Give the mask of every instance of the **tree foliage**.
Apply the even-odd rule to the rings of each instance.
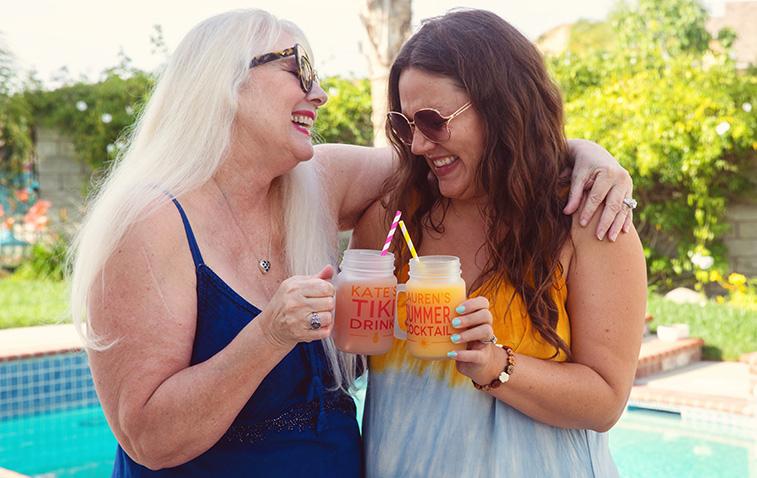
[[[23,93],[34,114],[35,125],[54,128],[62,132],[72,140],[78,157],[96,170],[100,168],[118,152],[120,136],[133,124],[153,85],[153,77],[148,73],[136,70],[126,71],[116,68],[106,72],[104,80],[95,83],[77,82],[52,90],[47,90],[40,87],[31,87]]]
[[[568,53],[550,60],[552,72],[564,91],[568,136],[592,139],[606,147],[632,174],[640,207],[636,212],[636,223],[645,246],[652,280],[669,284],[690,276],[696,269],[689,259],[694,254],[714,255],[720,267],[725,265],[724,250],[719,240],[727,230],[724,217],[729,199],[748,184],[742,172],[747,164],[755,160],[757,147],[757,120],[751,109],[757,99],[757,80],[753,72],[739,72],[724,47],[710,48],[703,7],[693,0],[640,0],[636,8],[622,7],[610,17],[618,37],[608,48]]]
[[[108,71],[104,79],[98,83],[78,82],[50,91],[40,87],[27,89],[23,97],[34,113],[35,125],[59,129],[72,139],[78,156],[96,170],[114,157],[121,146],[120,140],[134,122],[141,108],[146,101],[154,83],[154,77],[149,73],[129,68],[115,68]],[[329,95],[328,105],[320,109],[315,129],[318,140],[322,142],[338,142],[363,145],[368,145],[372,142],[370,86],[366,80],[350,80],[337,77],[323,79],[322,85]]]
[[[371,86],[369,81],[365,79],[347,79],[339,77],[328,77],[323,80],[322,85],[329,97],[327,104],[318,111],[318,117],[315,128],[319,141],[327,143],[340,143],[370,146],[373,141],[373,130],[371,120],[372,105],[371,100]]]
[[[25,161],[29,159],[32,149],[32,140],[30,132],[31,122],[31,113],[25,101],[13,92],[18,86],[18,79],[15,74],[14,63],[11,54],[0,46],[0,176],[11,171],[21,170]]]

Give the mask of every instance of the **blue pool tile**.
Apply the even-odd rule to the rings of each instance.
[[[9,362],[0,364],[0,421],[20,414],[39,413],[82,405],[94,405],[98,403],[85,353],[79,352]]]

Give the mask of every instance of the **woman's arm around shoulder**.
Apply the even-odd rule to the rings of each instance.
[[[335,144],[324,144],[315,146],[314,160],[322,175],[331,210],[337,219],[340,230],[348,230],[353,228],[367,208],[378,199],[383,185],[394,169],[393,154],[391,149],[387,147],[382,148]]]

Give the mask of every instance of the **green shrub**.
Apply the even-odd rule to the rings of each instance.
[[[28,105],[24,98],[14,93],[19,83],[14,71],[14,64],[10,53],[0,48],[0,178],[21,171],[23,165],[30,157],[33,145],[31,134],[32,115]]]
[[[719,238],[728,230],[724,218],[727,201],[748,185],[742,173],[749,162],[755,160],[757,147],[757,115],[750,111],[757,102],[757,77],[751,72],[739,73],[728,53],[709,49],[704,10],[695,0],[641,0],[635,9],[622,9],[612,17],[612,25],[619,37],[604,50],[593,49],[582,53],[567,53],[550,61],[552,72],[563,89],[566,102],[566,131],[568,136],[592,139],[606,147],[634,177],[634,195],[640,202],[634,220],[645,247],[651,282],[669,286],[682,281],[693,282],[695,269],[689,258],[694,254],[712,255],[715,259],[715,268],[726,269],[725,251]]]
[[[322,86],[329,96],[327,104],[318,111],[318,118],[315,126],[316,136],[319,142],[326,143],[342,143],[368,146],[372,144],[373,138],[371,119],[372,107],[371,103],[370,82],[365,79],[359,79],[351,80],[335,76],[326,78],[322,81]]]
[[[66,254],[68,246],[67,242],[61,237],[56,237],[54,240],[46,242],[43,241],[35,243],[31,248],[30,254],[14,272],[14,277],[21,279],[59,281],[62,281],[65,274],[65,266]]]
[[[648,306],[648,312],[654,317],[651,325],[654,332],[658,326],[676,323],[685,323],[689,325],[691,337],[703,338],[705,345],[703,349],[703,358],[710,360],[738,360],[741,354],[757,351],[757,310],[727,304],[720,304],[710,301],[703,305],[693,304],[677,304],[667,300],[655,293],[649,295]]]

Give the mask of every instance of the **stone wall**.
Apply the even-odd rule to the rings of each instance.
[[[757,200],[748,200],[744,199],[731,204],[728,208],[727,215],[728,221],[731,225],[731,231],[724,241],[727,248],[731,270],[750,276],[757,276]]]
[[[53,226],[70,233],[81,218],[83,206],[83,197],[86,186],[90,178],[90,169],[76,158],[74,147],[71,141],[55,130],[40,128],[37,132],[36,144],[37,158],[37,168],[40,186],[40,195],[43,199],[51,201],[52,207],[49,216]]]

